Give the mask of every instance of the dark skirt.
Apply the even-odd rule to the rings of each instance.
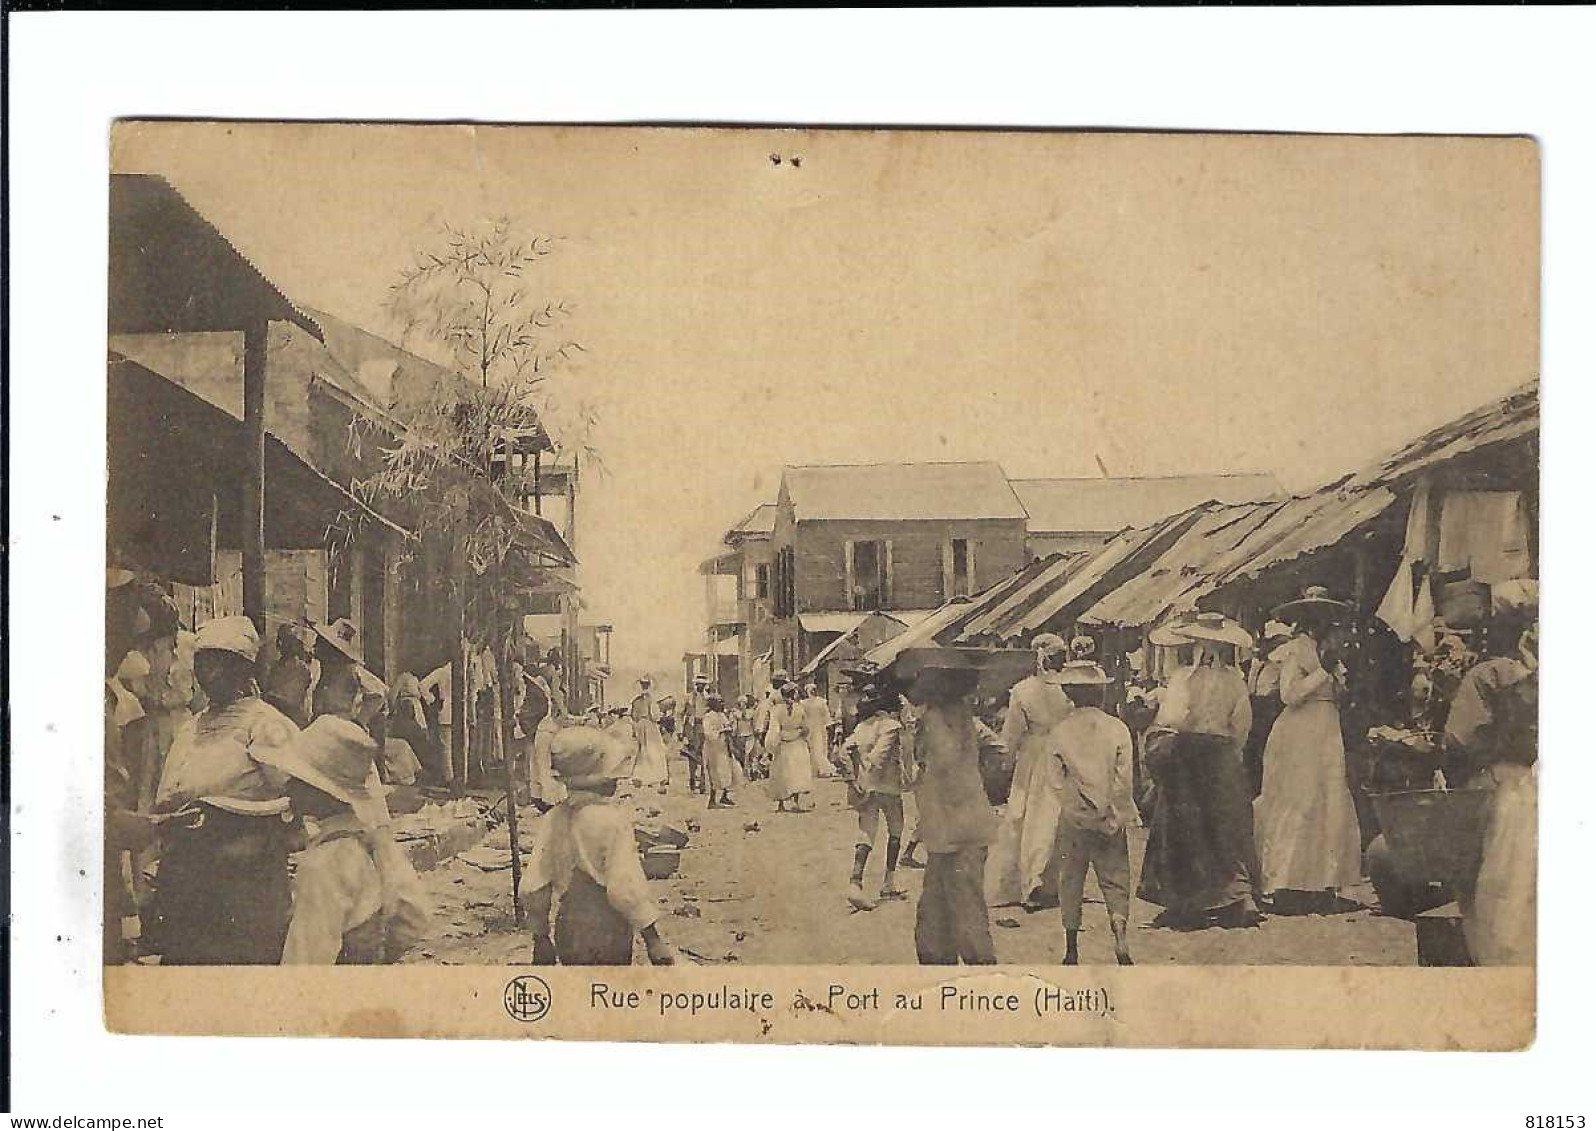
[[[280,962],[293,907],[288,861],[292,827],[277,816],[245,817],[203,807],[204,823],[196,829],[171,829],[159,864],[149,944],[161,954],[162,965],[274,965]]]
[[[1242,903],[1252,905],[1253,848],[1251,799],[1240,760],[1230,742],[1214,736],[1153,731],[1147,737],[1147,765],[1157,789],[1138,895],[1179,915],[1221,910]]]

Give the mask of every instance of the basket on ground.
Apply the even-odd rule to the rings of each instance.
[[[1376,794],[1372,799],[1388,845],[1402,871],[1416,880],[1472,883],[1480,862],[1492,793],[1486,790],[1438,790],[1432,789]]]

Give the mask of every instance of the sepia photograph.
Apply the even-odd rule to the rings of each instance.
[[[114,1031],[811,1041],[1518,1048],[1535,1036],[1540,474],[1540,154],[1533,138],[830,128],[578,126],[121,120],[111,130],[106,421],[104,970],[107,1022]],[[1247,1019],[1285,992],[1291,1016]]]

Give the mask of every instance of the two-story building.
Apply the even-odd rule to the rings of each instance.
[[[705,578],[705,613],[706,635],[702,646],[684,654],[684,674],[688,683],[695,674],[707,673],[724,695],[733,696],[756,688],[767,674],[773,636],[772,542],[776,505],[760,504],[723,535],[726,550],[701,564],[699,572]]]
[[[773,666],[796,673],[830,643],[852,632],[872,613],[883,612],[909,626],[950,598],[976,593],[1026,565],[1026,512],[998,463],[988,462],[790,466],[783,473],[773,516],[770,576]]]

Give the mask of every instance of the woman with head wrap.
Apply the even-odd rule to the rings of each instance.
[[[156,937],[164,965],[275,964],[281,957],[291,904],[288,864],[292,815],[284,791],[285,775],[272,764],[274,751],[295,741],[298,728],[279,711],[262,701],[254,677],[260,642],[254,624],[246,617],[223,617],[204,624],[197,633],[194,675],[208,701],[205,710],[179,729],[168,754],[154,804],[166,834],[156,893]]]

